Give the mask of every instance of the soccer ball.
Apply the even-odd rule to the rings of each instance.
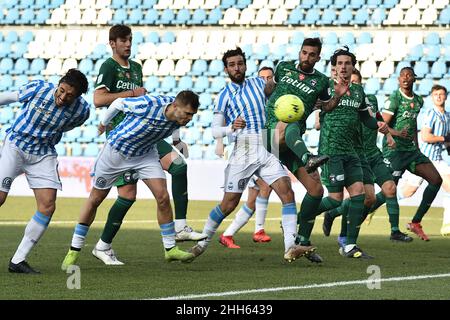
[[[301,119],[304,113],[304,105],[302,100],[298,96],[290,94],[285,95],[281,96],[276,100],[274,107],[274,112],[276,117],[281,121],[286,123],[290,123],[298,121]]]

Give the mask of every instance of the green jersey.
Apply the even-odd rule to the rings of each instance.
[[[143,86],[143,80],[142,67],[136,62],[129,60],[129,67],[124,67],[122,66],[112,58],[108,58],[101,66],[99,72],[95,85],[95,89],[106,88],[111,94],[134,89]],[[121,112],[115,116],[111,122],[113,127],[114,127],[124,119],[124,114]]]
[[[319,145],[319,153],[329,155],[358,155],[362,153],[362,143],[361,122],[359,112],[367,109],[365,94],[362,86],[357,84],[350,84],[349,93],[342,96],[337,106],[331,111],[324,113],[324,117],[321,125]],[[331,92],[334,93],[334,82],[331,82]]]
[[[283,61],[277,65],[274,77],[276,83],[276,87],[274,91],[271,95],[267,103],[267,115],[266,128],[275,128],[278,121],[274,113],[274,106],[277,99],[281,96],[288,94],[292,94],[297,96],[303,101],[305,110],[303,116],[299,122],[302,133],[306,130],[306,119],[311,114],[318,99],[323,101],[327,101],[331,98],[329,92],[329,78],[323,74],[314,69],[312,73],[308,74],[298,69],[294,61],[287,62]]]
[[[411,137],[415,137],[417,130],[417,117],[423,105],[423,98],[415,94],[411,97],[405,96],[399,89],[392,93],[389,99],[389,102],[382,112],[393,115],[391,122],[389,123],[390,127],[398,131],[401,131],[406,128],[408,133]],[[400,137],[394,136],[397,151],[413,151],[418,149],[413,140]],[[386,137],[383,140],[383,149],[387,148]]]
[[[365,154],[367,158],[377,155],[380,151],[377,146],[378,130],[369,128],[362,124],[362,138],[364,150],[364,154]],[[378,107],[378,103],[377,99],[375,95],[366,95],[366,104],[370,109],[374,117],[379,110]]]

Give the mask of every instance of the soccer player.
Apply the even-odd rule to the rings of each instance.
[[[428,111],[423,121],[419,143],[420,151],[431,160],[443,180],[442,186],[445,191],[443,203],[444,210],[443,223],[440,231],[443,236],[450,236],[450,167],[443,159],[442,152],[448,152],[450,155],[450,113],[445,110],[445,104],[447,97],[447,89],[439,85],[434,85],[431,90],[431,96],[433,103],[433,108]],[[402,187],[402,197],[406,198],[411,196],[415,193],[422,183],[423,179],[412,174],[405,179],[406,172],[402,177],[406,182]]]
[[[97,79],[94,95],[94,105],[99,108],[108,106],[117,98],[135,97],[144,95],[147,91],[142,86],[142,67],[136,62],[130,59],[132,40],[132,31],[127,25],[115,25],[109,29],[109,43],[114,54],[101,65]],[[195,232],[186,224],[186,218],[188,203],[187,178],[187,165],[183,158],[164,140],[159,140],[157,144],[158,153],[163,169],[169,172],[172,176],[172,195],[174,200],[176,237],[178,241],[203,239],[207,236]],[[108,265],[122,265],[123,263],[118,260],[111,245],[113,240],[119,229],[126,214],[135,201],[137,190],[137,181],[134,170],[130,170],[119,177],[115,184],[118,189],[118,197],[109,212],[101,237],[92,251],[93,255]],[[182,149],[187,150],[185,143],[180,141],[178,134],[173,134],[173,144]],[[111,122],[113,129],[125,118],[124,114],[120,112]]]
[[[429,241],[429,237],[424,233],[421,223],[423,217],[429,209],[439,190],[442,183],[442,179],[432,162],[421,152],[418,145],[417,132],[417,117],[423,105],[423,99],[412,91],[416,76],[411,66],[402,68],[398,79],[400,88],[391,94],[388,105],[384,109],[382,114],[385,122],[389,124],[397,146],[395,150],[387,150],[385,140],[383,143],[383,149],[385,156],[390,162],[393,172],[394,182],[398,182],[405,170],[407,170],[425,179],[429,183],[424,192],[422,200],[411,222],[407,224],[407,229],[417,234],[421,240]],[[383,194],[378,194],[376,206],[385,201]]]
[[[219,242],[224,246],[230,248],[240,248],[240,246],[235,243],[233,237],[249,220],[255,212],[255,231],[252,238],[254,242],[260,243],[269,242],[271,241],[271,237],[265,233],[264,227],[269,198],[272,190],[268,184],[254,175],[250,180],[248,186],[248,195],[247,202],[240,208],[231,224],[219,238]],[[262,78],[267,82],[273,79],[274,71],[271,67],[262,67],[258,72],[258,76]],[[222,137],[217,140],[222,140]]]
[[[369,114],[364,91],[361,85],[350,83],[347,93],[342,97],[336,107],[330,108],[326,105],[322,106],[324,112],[320,135],[319,148],[319,154],[327,154],[330,158],[328,162],[322,166],[322,181],[329,191],[329,199],[340,204],[343,199],[343,190],[345,186],[350,196],[349,206],[347,212],[347,236],[345,246],[340,248],[339,252],[342,256],[350,258],[372,258],[360,249],[357,245],[357,240],[362,219],[365,198],[361,158],[363,158],[359,149],[362,148],[361,133],[361,121],[366,126],[372,129],[377,129],[384,133],[388,132],[387,124],[378,122]],[[335,91],[335,83],[342,83],[346,84],[350,82],[353,69],[356,64],[356,57],[346,48],[340,48],[331,56],[331,64],[336,66],[337,79],[332,82],[331,91]]]
[[[307,191],[298,214],[299,218],[299,240],[302,245],[310,245],[309,236],[313,228],[314,220],[323,196],[323,190],[317,168],[328,160],[328,156],[323,155],[317,157],[310,154],[304,142],[301,138],[306,129],[306,120],[319,100],[331,108],[335,107],[348,88],[348,84],[336,84],[334,97],[331,97],[328,92],[329,86],[329,78],[323,74],[314,69],[315,64],[319,61],[322,44],[319,38],[306,38],[303,43],[299,52],[299,64],[294,61],[282,61],[276,66],[274,81],[270,81],[266,92],[271,94],[268,104],[267,112],[268,116],[266,125],[268,136],[268,150],[275,154],[281,161],[297,178],[303,185]],[[302,100],[305,108],[304,115],[300,121],[288,124],[280,122],[274,114],[274,105],[278,98],[287,94],[294,94]],[[313,252],[305,256],[313,262],[322,262],[322,258],[317,253]],[[339,203],[324,207],[328,209],[339,205]],[[327,200],[324,204],[331,204]]]
[[[182,91],[175,97],[146,95],[135,98],[118,98],[109,106],[105,115],[99,125],[99,132],[103,133],[106,127],[119,112],[124,112],[125,118],[109,134],[102,151],[97,158],[94,168],[94,185],[89,196],[80,214],[79,221],[75,228],[70,248],[61,266],[62,270],[66,270],[70,265],[76,264],[90,226],[94,220],[98,207],[106,197],[117,178],[124,172],[133,168],[138,176],[148,187],[154,196],[157,203],[157,218],[160,226],[166,261],[180,260],[184,262],[191,262],[194,257],[191,253],[184,252],[176,247],[175,236],[175,229],[169,195],[167,189],[165,175],[161,166],[156,146],[157,141],[170,136],[174,131],[187,124],[198,110],[199,101],[197,95],[191,91]]]
[[[228,51],[223,55],[224,70],[228,75],[231,81],[217,96],[212,127],[214,137],[222,137],[226,135],[233,135],[236,141],[228,165],[225,170],[224,196],[222,202],[211,211],[202,232],[208,234],[208,238],[200,242],[190,250],[197,257],[205,251],[221,222],[235,209],[250,178],[255,174],[266,182],[279,196],[283,205],[282,210],[282,223],[284,230],[284,242],[285,248],[284,259],[289,262],[313,250],[313,246],[301,246],[295,244],[296,215],[296,205],[288,174],[275,156],[267,151],[263,142],[263,130],[265,122],[265,109],[266,99],[264,91],[266,84],[264,80],[258,77],[246,78],[246,60],[245,55],[240,48]],[[222,126],[225,120],[226,126]]]
[[[363,181],[365,194],[364,207],[364,211],[362,219],[363,222],[375,200],[374,179],[380,187],[386,198],[387,209],[391,226],[391,234],[390,239],[394,241],[409,242],[413,239],[399,230],[399,207],[396,195],[396,186],[389,168],[385,163],[383,156],[377,145],[377,141],[378,131],[362,125],[362,156],[360,156],[361,162],[364,163],[363,168]],[[333,221],[336,217],[345,213],[349,206],[350,200],[346,199],[340,207],[327,211],[324,215],[323,230],[325,235],[329,237]],[[369,112],[372,116],[376,116],[378,112],[378,104],[376,96],[372,95],[366,95],[366,105],[370,107]],[[343,215],[340,235],[337,240],[341,246],[345,243],[347,218]],[[361,85],[362,78],[360,72],[354,68],[351,78],[351,83],[353,83]],[[391,141],[391,148],[395,146],[395,141]],[[391,135],[388,139],[392,139]]]
[[[32,81],[13,92],[7,92],[0,94],[0,105],[18,102],[23,104],[19,115],[12,126],[8,130],[0,156],[0,178],[2,182],[0,189],[0,206],[4,204],[12,183],[17,176],[24,173],[36,197],[37,209],[34,215],[26,226],[23,238],[9,264],[9,271],[15,273],[24,273],[31,274],[40,272],[31,267],[26,261],[28,254],[41,238],[48,226],[55,209],[57,190],[63,189],[59,178],[57,156],[55,146],[60,140],[63,133],[82,125],[89,117],[89,104],[80,96],[88,90],[88,82],[84,74],[75,69],[70,69],[59,81],[58,86],[40,80]]]

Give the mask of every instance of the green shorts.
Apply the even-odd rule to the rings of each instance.
[[[361,162],[361,166],[363,175],[363,184],[371,184],[373,185],[375,181],[374,176],[374,174],[368,161],[364,154],[360,154],[359,157]]]
[[[136,179],[134,175],[135,171],[133,170],[129,170],[125,172],[116,180],[116,181],[114,185],[117,187],[122,187],[120,186],[128,185],[137,184],[138,180],[139,179]],[[159,159],[163,158],[166,155],[171,152],[172,152],[173,148],[168,142],[164,140],[160,140],[157,144],[157,150],[159,155]]]
[[[394,151],[389,152],[388,157],[392,170],[392,175],[397,182],[399,180],[406,169],[412,173],[415,173],[416,165],[424,163],[431,163],[431,161],[422,153],[418,150],[410,151],[396,151],[392,150]]]
[[[322,166],[321,179],[323,183],[331,193],[342,192],[344,187],[350,186],[356,182],[363,182],[363,174],[360,157],[353,155],[331,155],[329,161]]]
[[[277,157],[281,162],[284,165],[288,168],[288,170],[295,174],[295,173],[300,167],[304,167],[303,162],[297,156],[293,151],[286,147],[282,150],[272,150],[272,144],[273,136],[275,132],[275,129],[267,129],[267,138],[265,142],[266,149]]]
[[[390,166],[390,162],[384,158],[380,151],[378,154],[367,159],[375,178],[375,182],[381,187],[386,181],[393,181],[392,170]]]

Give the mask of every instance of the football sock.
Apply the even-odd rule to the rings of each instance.
[[[348,210],[348,207],[350,203],[350,201],[349,199],[345,199],[339,207],[329,210],[328,213],[331,217],[335,218],[342,215],[345,210]]]
[[[412,220],[413,224],[414,223],[422,222],[421,221],[423,217],[426,213],[430,207],[438,192],[440,188],[440,185],[436,185],[430,184],[424,189],[422,200]]]
[[[347,222],[347,244],[356,244],[359,233],[364,208],[364,204],[365,194],[354,196],[350,198],[350,203],[348,211]]]
[[[282,205],[282,223],[284,240],[285,248],[285,253],[291,247],[295,244],[296,236],[297,212],[295,203],[287,203]]]
[[[186,219],[188,204],[188,193],[187,184],[188,186],[187,177],[187,164],[182,158],[178,158],[173,161],[168,170],[172,177],[172,185],[171,183],[173,202],[174,200],[175,218],[178,219]]]
[[[174,220],[175,224],[175,231],[178,232],[182,231],[185,227],[186,225],[187,227],[187,223],[186,219],[176,219]]]
[[[78,223],[75,228],[72,240],[71,246],[71,250],[80,251],[84,244],[86,236],[89,230],[89,226],[85,224],[79,223]]]
[[[380,192],[376,194],[376,201],[375,203],[370,210],[370,212],[374,212],[376,210],[386,202],[386,199],[383,192],[381,190]]]
[[[389,220],[391,228],[391,232],[398,231],[399,229],[399,206],[397,197],[393,197],[391,198],[386,198],[386,206],[389,217]]]
[[[342,201],[339,201],[334,199],[330,197],[326,197],[322,199],[316,213],[317,216],[323,212],[339,207],[342,203]]]
[[[210,213],[206,222],[202,233],[208,235],[207,239],[198,242],[199,246],[205,247],[209,244],[217,229],[222,222],[225,217],[220,208],[220,205],[217,205]]]
[[[300,210],[298,214],[299,226],[298,232],[301,245],[309,245],[310,238],[314,224],[318,206],[320,205],[323,196],[313,196],[308,193],[307,192],[302,202]]]
[[[173,248],[176,244],[175,239],[175,228],[173,220],[172,222],[160,225],[162,239],[163,245],[166,250]]]
[[[264,198],[259,196],[256,198],[255,205],[255,233],[263,229],[264,229],[265,221],[267,213],[268,205],[268,198]]]
[[[16,251],[12,259],[11,258],[12,263],[17,264],[25,260],[27,256],[31,250],[37,243],[47,228],[51,218],[45,215],[38,211],[34,215],[30,220],[27,225],[25,229],[23,238]]]
[[[285,132],[285,138],[286,144],[291,151],[302,161],[303,165],[305,165],[307,160],[307,155],[310,154],[304,142],[301,137],[302,137],[299,126],[295,123],[291,123],[286,126]]]
[[[252,215],[253,215],[253,212],[245,203],[239,210],[236,214],[236,215],[229,227],[227,228],[223,234],[225,236],[234,236],[234,234],[238,232],[249,220]]]
[[[111,244],[115,236],[119,230],[121,226],[123,220],[126,214],[136,200],[131,200],[118,196],[118,197],[108,213],[108,217],[104,228],[101,237],[101,239],[103,242]]]

